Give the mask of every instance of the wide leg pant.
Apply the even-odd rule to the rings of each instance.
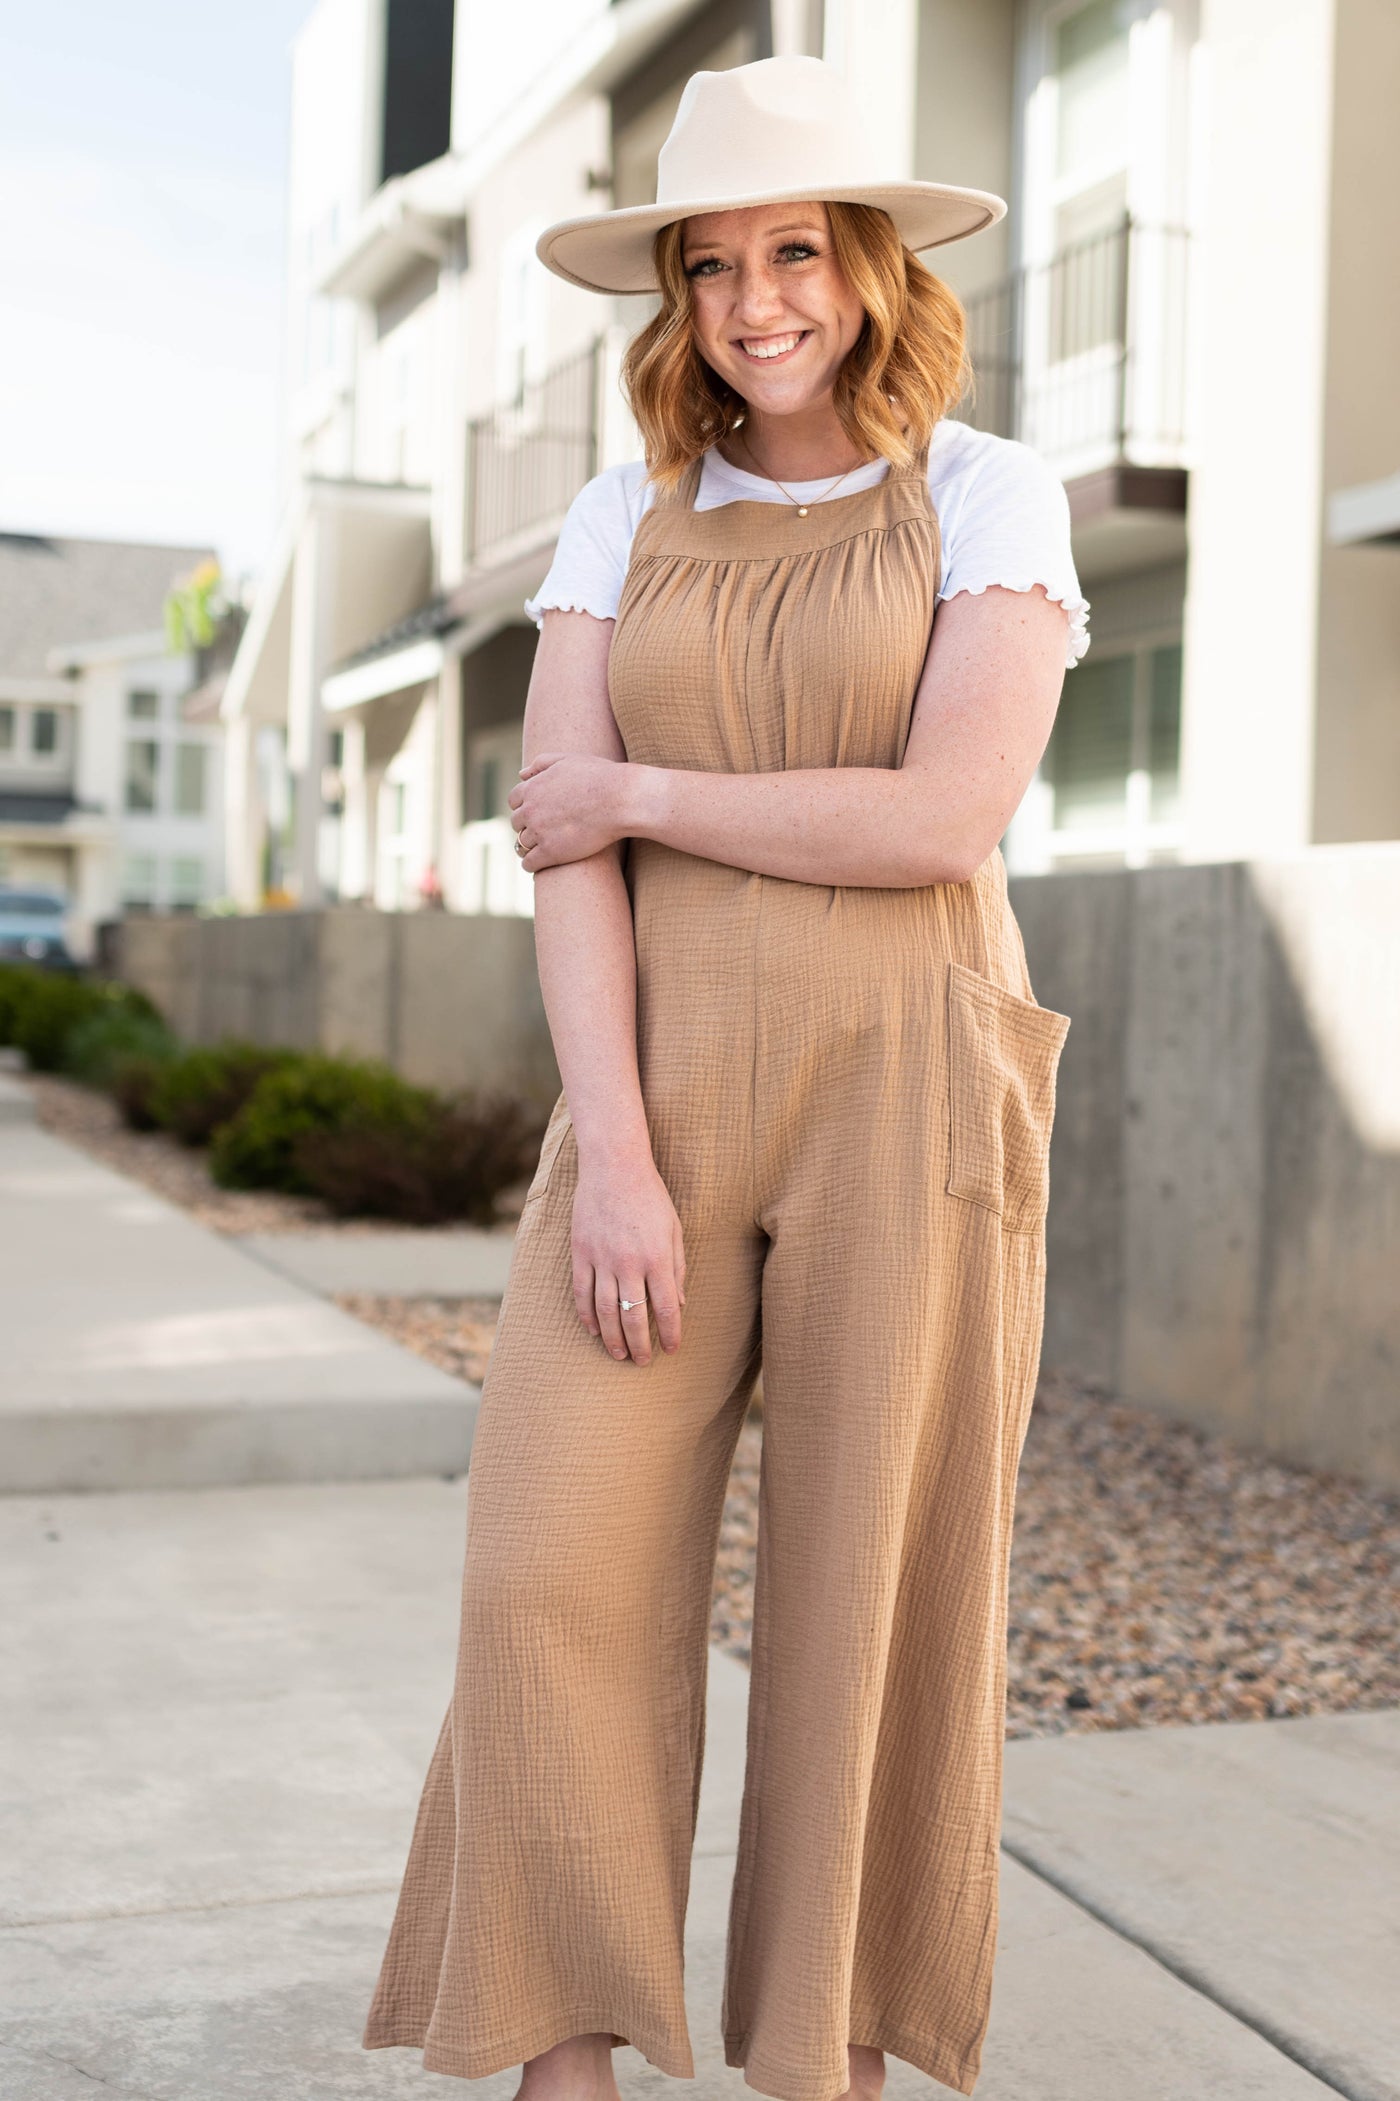
[[[472,2078],[513,2065],[578,2032],[607,2031],[677,2078],[695,2074],[683,1998],[683,1934],[703,1746],[710,1601],[722,1506],[733,1453],[761,1356],[764,1418],[747,1764],[722,2016],[726,2061],[780,2101],[831,2101],[847,2087],[847,2042],[881,2047],[963,2094],[973,2090],[987,2021],[996,1933],[1009,1552],[1016,1473],[1038,1366],[1044,1287],[1044,1218],[1055,1065],[1067,1025],[983,954],[980,969],[925,948],[919,970],[882,974],[876,941],[862,996],[811,1018],[821,1057],[767,1055],[795,1042],[785,956],[812,1000],[811,951],[780,918],[814,893],[785,884],[765,899],[775,960],[719,1055],[703,1030],[667,1044],[642,1031],[657,1156],[687,1236],[687,1301],[679,1352],[619,1363],[580,1324],[571,1295],[570,1226],[578,1158],[564,1097],[556,1104],[519,1231],[472,1455],[458,1678],[425,1788],[365,2045],[421,2045],[425,2069]]]

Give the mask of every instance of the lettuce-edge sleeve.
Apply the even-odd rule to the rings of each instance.
[[[633,529],[622,470],[613,467],[592,478],[576,495],[562,523],[551,564],[538,592],[523,603],[526,615],[540,628],[546,609],[582,611],[604,620],[616,617],[628,560]]]
[[[966,492],[944,544],[944,573],[938,596],[943,600],[965,592],[978,596],[993,586],[1027,593],[1038,585],[1067,612],[1066,669],[1073,667],[1089,648],[1088,614],[1090,603],[1081,591],[1072,552],[1068,498],[1062,481],[1036,451],[1019,441],[1003,440],[991,449]]]

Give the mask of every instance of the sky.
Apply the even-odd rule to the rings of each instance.
[[[274,533],[280,424],[284,191],[288,139],[291,42],[314,0],[240,0],[236,10],[162,0],[0,0],[0,530],[214,546],[232,579],[257,571]]]

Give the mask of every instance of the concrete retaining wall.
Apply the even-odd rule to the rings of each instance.
[[[1291,1458],[1400,1487],[1400,845],[1317,848],[1289,859],[1022,879],[1011,885],[1038,1000],[1074,1017],[1062,1059],[1053,1158],[1045,1362],[1098,1379],[1126,1398]]]
[[[413,1082],[444,1087],[508,1088],[543,1109],[554,1101],[560,1082],[535,969],[532,920],[431,912],[396,914],[348,906],[233,917],[150,916],[127,919],[117,931],[114,967],[118,975],[146,990],[178,1033],[194,1042],[211,1043],[223,1035],[386,1060]]]
[[[1052,1170],[1045,1364],[1093,1379],[1128,1399],[1288,1457],[1400,1487],[1400,845],[1320,848],[1285,860],[1017,878],[1011,887],[1038,999],[1074,1018],[1061,1063]],[[121,929],[119,969],[148,990],[182,1034],[206,1042],[224,1033],[388,1058],[409,1077],[436,1085],[511,1085],[546,1107],[560,1084],[535,972],[531,921],[342,908],[241,919],[136,919]]]

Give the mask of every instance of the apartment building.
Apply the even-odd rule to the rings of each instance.
[[[213,558],[209,549],[62,538],[9,532],[0,535],[0,882],[55,890],[68,900],[67,932],[75,955],[91,959],[98,925],[127,911],[192,909],[223,892],[223,728],[218,720],[189,720],[185,709],[201,674],[195,652],[170,652],[162,623],[164,598],[176,581]]]
[[[295,47],[287,313],[289,372],[282,527],[224,696],[232,886],[251,905],[270,865],[303,901],[360,896],[399,909],[438,895],[463,912],[529,912],[506,812],[536,634],[521,606],[543,577],[566,504],[592,472],[641,451],[616,383],[622,349],[653,303],[584,294],[542,270],[533,242],[553,218],[654,196],[655,158],[689,73],[793,49],[820,53],[855,77],[890,173],[966,182],[1005,194],[1012,210],[989,234],[927,256],[965,301],[978,383],[960,415],[1039,449],[1065,479],[1094,646],[1068,676],[1052,742],[1004,842],[1017,870],[1228,858],[1400,834],[1400,606],[1394,473],[1400,461],[1400,287],[1383,265],[1400,235],[1400,142],[1385,101],[1400,67],[1400,19],[1388,0],[591,0],[522,0],[508,12],[452,0],[323,0]]]

